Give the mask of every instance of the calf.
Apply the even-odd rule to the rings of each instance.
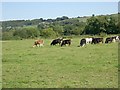
[[[35,40],[33,47],[38,46],[39,47],[43,46],[44,42],[43,40]]]
[[[63,40],[61,44],[61,47],[64,45],[68,44],[70,47],[71,43],[71,40],[69,39],[67,40]]]

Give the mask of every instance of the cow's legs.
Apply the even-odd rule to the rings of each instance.
[[[40,47],[43,47],[43,44],[40,44]]]

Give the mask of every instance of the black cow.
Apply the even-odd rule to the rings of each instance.
[[[61,44],[61,47],[64,45],[68,44],[70,47],[71,43],[71,40],[69,39],[67,40],[63,40]]]
[[[114,40],[113,39],[112,37],[108,37],[107,39],[106,37],[105,43],[110,43]]]
[[[93,38],[92,40],[92,44],[97,44],[101,42],[103,43],[103,38]]]
[[[109,43],[119,41],[119,36],[112,36],[114,37],[110,37],[106,38],[105,43]]]
[[[59,38],[54,40],[53,40],[50,45],[54,45],[59,44],[60,45],[62,40],[64,40]]]
[[[119,42],[120,40],[120,36],[118,36]]]
[[[80,44],[80,46],[82,46],[86,45],[86,39],[81,39]]]

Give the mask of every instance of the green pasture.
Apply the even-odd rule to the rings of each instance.
[[[45,44],[44,47],[37,47],[33,48],[32,46],[34,42],[35,41],[31,39],[27,40],[14,40],[2,42],[2,87],[5,88],[117,88],[118,86],[118,43],[104,44],[91,45],[87,45],[84,47],[77,47],[79,44],[80,38],[72,38],[72,42],[71,46],[67,46],[61,47],[58,45],[54,46],[50,46],[50,41],[51,43],[52,39],[44,39]]]

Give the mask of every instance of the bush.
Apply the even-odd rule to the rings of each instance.
[[[100,35],[101,37],[105,37],[107,34],[105,32],[101,32]]]
[[[9,40],[13,39],[13,32],[9,32],[11,31],[7,32],[3,32],[2,35],[2,40]]]
[[[53,38],[57,36],[57,35],[53,30],[53,28],[49,28],[42,30],[41,35],[42,36],[45,38],[53,37],[51,38]]]
[[[40,34],[40,32],[36,29],[38,28],[28,27],[30,28],[25,28],[18,30],[17,30],[13,33],[14,37],[18,37],[27,39],[28,38],[34,38],[39,36]]]

